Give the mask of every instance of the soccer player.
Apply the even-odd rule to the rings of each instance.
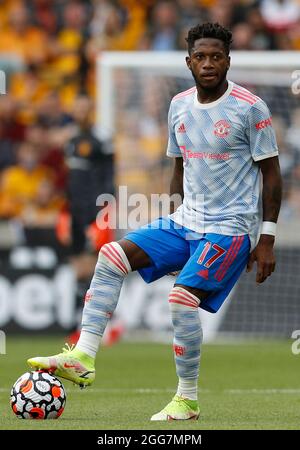
[[[75,348],[50,357],[38,357],[27,360],[31,367],[45,369],[83,386],[92,384],[95,376],[95,358],[105,327],[117,304],[124,277],[131,271],[137,270],[146,282],[151,282],[171,272],[180,271],[169,296],[169,303],[174,331],[174,353],[178,384],[176,395],[166,407],[152,416],[151,420],[176,420],[197,419],[199,415],[197,390],[202,332],[198,307],[214,313],[219,309],[245,268],[250,271],[255,261],[257,265],[256,281],[261,284],[276,269],[273,250],[277,221],[281,200],[281,179],[276,141],[269,110],[264,101],[246,89],[226,79],[230,63],[229,51],[232,38],[232,33],[218,24],[207,23],[190,28],[187,39],[188,49],[186,63],[195,81],[195,87],[180,93],[172,99],[169,112],[169,138],[167,156],[174,158],[174,171],[171,183],[171,194],[181,193],[184,201],[175,212],[128,234],[121,240],[104,245],[100,251],[93,279],[86,296],[83,312],[81,335]],[[264,184],[260,191],[260,178]]]

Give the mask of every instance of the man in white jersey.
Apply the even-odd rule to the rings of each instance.
[[[152,416],[150,420],[179,420],[198,419],[199,413],[197,390],[202,332],[198,307],[214,313],[220,308],[245,267],[250,271],[255,260],[257,264],[256,282],[261,283],[276,269],[273,250],[277,220],[281,201],[281,179],[276,141],[269,111],[263,100],[242,87],[226,79],[230,63],[229,51],[232,38],[231,32],[217,24],[206,23],[190,29],[187,39],[188,47],[187,65],[195,80],[195,86],[173,97],[169,112],[169,139],[167,155],[175,160],[170,194],[181,194],[184,202],[174,213],[128,234],[122,240],[104,245],[100,251],[93,279],[85,300],[80,338],[75,348],[53,356],[31,358],[28,362],[33,369],[44,369],[83,386],[90,385],[95,377],[95,357],[108,320],[116,307],[124,278],[129,272],[137,269],[146,282],[151,282],[171,272],[180,271],[169,296],[169,302],[174,332],[174,353],[178,385],[176,394],[167,406]],[[260,189],[261,173],[263,184],[262,195]],[[259,238],[258,231],[262,224]]]

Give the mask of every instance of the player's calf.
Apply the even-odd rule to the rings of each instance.
[[[102,337],[108,321],[111,317],[117,305],[124,277],[132,270],[125,253],[121,247],[116,241],[103,246],[100,251],[93,278],[89,289],[85,298],[85,305],[83,310],[81,335],[74,350],[64,349],[63,353],[48,357],[38,357],[29,359],[28,364],[35,369],[42,369],[51,371],[56,375],[70,380],[77,384],[85,386],[90,384],[94,381],[95,375],[94,360]]]
[[[198,309],[200,299],[182,287],[175,286],[171,291],[169,297],[169,305],[171,313],[171,317],[174,330],[174,338],[173,345],[175,360],[177,374],[179,378],[193,380],[197,380],[198,376],[200,356],[200,347],[202,340],[202,329]]]
[[[178,420],[183,420],[198,419],[199,415],[199,408],[197,398],[198,377],[200,357],[200,347],[202,340],[202,330],[198,310],[200,299],[182,286],[175,286],[171,291],[169,297],[169,303],[174,331],[174,338],[173,345],[176,369],[179,381],[176,395],[169,404],[158,413],[152,416],[151,421]]]

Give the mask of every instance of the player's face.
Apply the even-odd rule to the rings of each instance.
[[[206,90],[214,90],[223,82],[226,77],[227,72],[230,66],[230,58],[226,53],[224,45],[222,41],[214,38],[202,38],[195,41],[193,50],[190,56],[186,58],[187,65],[191,71],[197,85]]]

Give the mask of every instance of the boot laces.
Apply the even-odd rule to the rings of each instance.
[[[71,344],[71,345],[70,347],[69,343],[65,343],[65,347],[62,348],[63,353],[68,353],[72,351],[74,349],[75,345],[76,344]]]

